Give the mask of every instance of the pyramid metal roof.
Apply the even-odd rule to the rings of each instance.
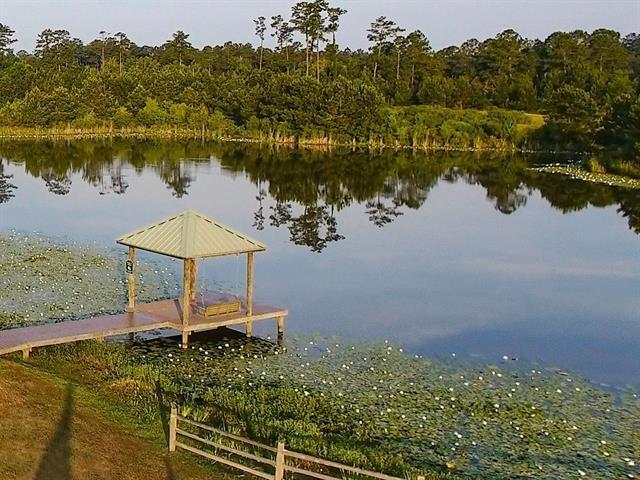
[[[265,245],[233,229],[194,210],[190,209],[124,235],[115,241],[120,244],[181,259],[211,257],[244,253],[262,251],[267,250]]]

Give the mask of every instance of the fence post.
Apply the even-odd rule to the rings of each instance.
[[[276,461],[275,470],[275,480],[283,480],[284,475],[285,457],[285,446],[284,442],[279,441],[277,445]]]
[[[176,440],[177,418],[177,412],[176,407],[172,405],[171,410],[169,426],[169,451],[173,453],[176,449]]]

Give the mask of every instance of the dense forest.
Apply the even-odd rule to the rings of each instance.
[[[186,32],[177,31],[161,46],[136,45],[124,32],[103,32],[87,45],[64,30],[47,29],[38,35],[34,52],[14,51],[15,31],[0,22],[0,126],[16,131],[21,128],[57,128],[113,131],[139,128],[190,131],[209,136],[254,138],[275,141],[408,146],[429,148],[500,149],[640,150],[640,35],[633,33],[624,37],[611,30],[556,32],[544,40],[527,39],[510,29],[483,41],[474,39],[434,52],[424,32],[408,32],[387,17],[375,18],[366,33],[369,51],[339,47],[340,20],[347,12],[322,0],[295,3],[288,20],[279,15],[255,18],[256,46],[229,42],[200,49],[193,47]]]

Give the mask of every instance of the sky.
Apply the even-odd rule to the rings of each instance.
[[[178,29],[189,33],[193,46],[215,45],[227,41],[255,43],[253,19],[261,15],[269,17],[280,13],[287,19],[294,0],[157,0],[0,0],[0,22],[15,29],[18,41],[14,46],[15,50],[32,50],[38,33],[47,28],[70,30],[72,35],[86,42],[96,38],[101,30],[113,33],[123,31],[137,44],[160,45]],[[347,9],[337,40],[344,47],[367,48],[366,29],[375,17],[383,15],[394,20],[408,31],[419,29],[425,33],[435,49],[460,44],[470,38],[486,39],[510,27],[529,38],[544,38],[553,31],[581,29],[591,31],[597,28],[611,28],[624,34],[640,31],[640,0],[346,0],[332,0],[332,4]]]

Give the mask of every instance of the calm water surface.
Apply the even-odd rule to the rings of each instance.
[[[304,152],[231,144],[84,141],[68,143],[0,143],[0,232],[13,229],[39,232],[111,247],[116,236],[186,208],[195,208],[267,243],[269,251],[256,256],[256,300],[289,307],[288,332],[399,341],[412,351],[436,356],[455,354],[497,363],[505,355],[574,371],[598,382],[640,386],[640,197],[637,191],[618,189],[530,171],[526,167],[544,160],[536,157],[398,153]],[[210,260],[203,264],[203,287],[221,286],[242,291],[244,259]],[[258,329],[270,333],[272,324]]]

